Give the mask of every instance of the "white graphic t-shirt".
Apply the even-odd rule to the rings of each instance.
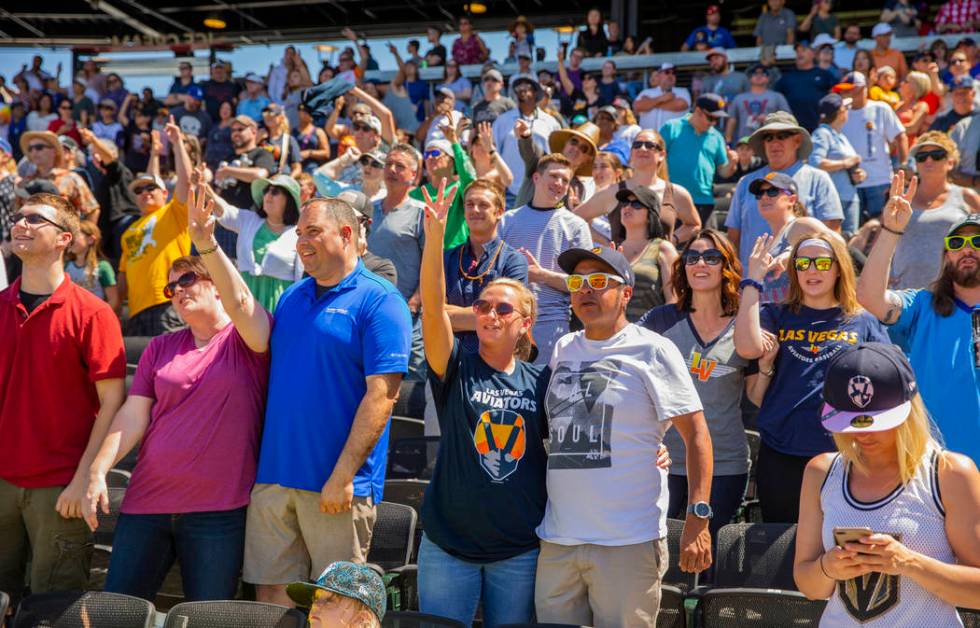
[[[550,364],[552,371],[545,402],[550,432],[550,448],[547,477],[548,500],[544,519],[536,532],[542,540],[563,545],[594,544],[620,547],[666,537],[667,472],[656,467],[657,450],[672,418],[703,409],[682,355],[671,341],[654,332],[630,324],[607,340],[588,340],[582,332],[571,333],[558,340]]]

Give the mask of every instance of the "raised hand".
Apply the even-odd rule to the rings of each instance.
[[[484,149],[491,153],[495,148],[495,144],[492,131],[492,126],[489,122],[485,121],[479,123],[477,127],[477,131],[480,142]]]
[[[357,40],[357,36],[355,32],[349,27],[344,27],[341,32],[342,36],[349,40],[353,42]]]
[[[519,138],[524,137],[530,134],[531,130],[529,124],[523,118],[519,118],[515,121],[514,130],[515,136]]]
[[[213,214],[214,202],[210,197],[207,190],[207,184],[204,179],[204,166],[200,166],[191,173],[191,185],[188,191],[187,205],[188,209],[188,229],[191,239],[199,250],[203,248],[210,248],[213,244],[216,220]]]
[[[443,179],[438,188],[435,200],[424,186],[422,190],[425,201],[425,212],[424,229],[426,238],[435,237],[441,241],[445,230],[445,226],[448,214],[459,186],[452,188],[446,195],[446,186],[447,180]]]
[[[883,227],[887,230],[900,232],[904,231],[912,216],[911,202],[915,195],[918,183],[918,177],[913,176],[909,182],[908,189],[905,191],[905,174],[903,170],[897,170],[893,176],[889,193],[889,199],[882,211],[881,220]]]
[[[451,119],[447,117],[447,123],[439,125],[439,128],[442,132],[446,140],[451,144],[457,143],[458,137],[457,128],[452,123]]]
[[[150,154],[153,155],[154,154],[161,155],[163,151],[162,148],[162,142],[159,130],[151,130],[151,139]]]
[[[772,268],[776,265],[776,261],[768,251],[774,239],[773,235],[767,234],[758,237],[754,245],[748,261],[748,278],[761,282]]]
[[[172,144],[177,144],[181,138],[181,129],[177,124],[173,115],[171,113],[168,122],[165,126],[164,130],[168,138]]]

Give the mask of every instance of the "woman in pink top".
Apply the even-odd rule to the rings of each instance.
[[[164,292],[188,327],[153,339],[141,357],[127,401],[118,412],[91,468],[84,516],[94,532],[98,524],[96,512],[99,507],[108,512],[108,492],[105,479],[108,470],[142,440],[137,462],[121,508],[105,589],[153,600],[175,559],[180,560],[184,591],[188,600],[230,599],[235,595],[243,556],[247,504],[255,475],[260,431],[268,378],[271,316],[255,301],[235,267],[216,244],[210,203],[204,204],[205,189],[200,183],[188,194],[189,233],[200,255],[175,259]]]

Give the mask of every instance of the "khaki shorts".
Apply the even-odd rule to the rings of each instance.
[[[538,622],[557,623],[606,627],[655,627],[661,599],[661,580],[668,567],[667,545],[665,538],[643,543],[624,546],[603,546],[590,544],[565,546],[542,541],[537,567],[535,587],[535,604]]]
[[[321,513],[319,507],[320,493],[289,488],[274,484],[258,484],[253,488],[247,515],[243,578],[246,582],[265,585],[277,585],[317,578],[328,565],[339,560],[366,563],[373,527],[376,517],[376,509],[370,497],[354,497],[351,511],[333,515]]]

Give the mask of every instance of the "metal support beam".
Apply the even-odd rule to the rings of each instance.
[[[626,11],[624,28],[620,29],[623,37],[627,34],[637,37],[639,26],[639,17],[638,0],[626,0]]]
[[[24,20],[12,14],[4,9],[0,8],[0,18],[9,19],[26,30],[27,30],[38,37],[45,37],[44,33]]]
[[[179,22],[164,15],[163,15],[135,0],[120,0],[133,8],[168,24],[184,32],[189,33],[194,30]]]
[[[144,35],[155,38],[163,39],[165,35],[131,16],[126,12],[113,6],[102,0],[88,0],[89,4],[95,9],[103,12],[124,23]]]

